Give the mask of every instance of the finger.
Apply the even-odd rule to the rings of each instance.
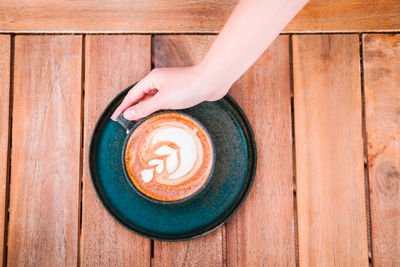
[[[140,101],[144,101],[154,96],[150,94],[146,94],[143,98],[140,99]],[[129,132],[127,129],[127,134]]]
[[[112,115],[111,118],[115,121],[121,112],[125,111],[127,108],[135,104],[140,100],[146,95],[146,91],[150,91],[153,90],[153,85],[151,81],[151,80],[146,77],[145,77],[132,88],[130,90],[122,102],[117,108]]]
[[[132,120],[136,121],[141,119],[161,109],[162,109],[162,98],[159,93],[143,101],[141,101],[135,105],[125,110],[124,115],[124,117],[128,120]]]

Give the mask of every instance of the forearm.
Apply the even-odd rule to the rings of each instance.
[[[212,45],[205,57],[199,65],[199,67],[207,78],[210,83],[218,84],[222,87],[230,86],[234,82],[249,68],[274,40],[284,28],[309,0],[240,0],[223,28]]]
[[[124,112],[125,118],[129,120],[139,120],[160,109],[183,109],[191,107],[205,101],[214,101],[223,97],[228,91],[231,86],[258,58],[273,41],[282,30],[305,4],[308,0],[240,0],[232,14],[202,61],[198,64],[193,66],[172,68],[157,68],[153,70],[131,89],[113,114],[111,119],[116,120],[120,113]]]

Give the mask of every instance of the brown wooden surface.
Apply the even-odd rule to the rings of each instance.
[[[79,181],[81,134],[81,52],[82,36],[15,36],[14,94],[12,134],[12,146],[10,198],[10,215],[8,237],[8,266],[71,266],[77,264],[79,213]]]
[[[254,185],[245,203],[228,224],[199,239],[174,243],[154,241],[154,259],[151,258],[151,241],[127,230],[115,221],[102,206],[91,183],[87,163],[88,146],[94,125],[105,106],[120,90],[143,77],[151,69],[151,49],[155,67],[190,65],[198,62],[214,39],[216,35],[155,35],[151,46],[151,35],[16,35],[14,53],[10,35],[0,35],[0,251],[9,266],[224,266],[295,265],[295,253],[299,254],[300,266],[368,266],[367,231],[363,157],[367,155],[370,192],[373,262],[374,266],[396,266],[400,264],[400,205],[400,89],[400,35],[382,34],[363,35],[366,139],[367,147],[363,150],[359,36],[350,34],[338,35],[293,35],[293,66],[295,153],[296,164],[293,168],[290,92],[289,36],[280,36],[260,59],[233,87],[230,93],[244,109],[251,123],[258,145],[258,168]],[[292,185],[292,175],[296,175],[299,250],[295,246]],[[9,222],[6,218],[7,159],[11,159]],[[3,249],[5,229],[9,247]],[[10,115],[10,83],[13,102]],[[314,5],[329,5],[325,0]],[[80,201],[82,201],[82,218],[80,218]],[[330,4],[333,10],[340,2]],[[398,12],[394,8],[386,12]],[[10,62],[14,72],[10,73]]]
[[[295,266],[294,220],[293,199],[293,181],[291,121],[290,78],[289,51],[289,36],[280,36],[247,72],[237,81],[229,92],[244,110],[253,128],[257,149],[257,171],[254,183],[247,200],[238,212],[227,225],[227,266]]]
[[[87,157],[90,139],[94,126],[101,113],[107,105],[120,91],[136,81],[144,77],[151,69],[151,35],[99,35],[97,36],[86,36],[85,67],[84,129],[83,191],[82,196],[83,207],[82,212],[81,257],[81,266],[150,266],[150,240],[137,235],[122,226],[105,210],[96,193],[92,184],[88,168],[88,161]]]
[[[377,31],[396,31],[400,30],[400,6],[398,0],[382,0],[378,1],[370,0],[311,0],[305,7],[292,21],[284,30],[286,32],[354,32]]]
[[[359,55],[359,35],[303,35],[293,37],[293,56],[295,131],[297,198],[298,214],[299,256],[300,265],[307,266],[368,266],[368,253],[363,160],[362,115]]]
[[[396,35],[367,35],[363,36],[365,98],[366,102],[366,121],[368,157],[368,163],[370,186],[371,218],[373,260],[374,266],[400,266],[400,34]]]
[[[154,266],[222,266],[223,262],[223,226],[222,226],[212,233],[200,238],[193,240],[172,243],[156,241],[154,243]],[[214,39],[214,36],[187,35],[183,36],[171,35],[173,36],[163,35],[161,36],[155,36],[153,42],[154,42],[153,61],[156,68],[171,66],[185,66],[195,64],[199,62],[205,54]]]
[[[10,36],[3,35],[5,36],[0,36],[0,262],[3,261],[4,240],[6,212],[6,194],[8,179],[8,168],[9,138],[9,110],[10,88],[10,48],[11,40]]]
[[[218,1],[196,0],[191,1],[179,0],[150,0],[146,1],[134,0],[107,1],[103,0],[92,1],[80,0],[73,1],[61,0],[28,0],[24,1],[2,0],[0,4],[0,32],[187,32],[216,32],[220,30],[236,4],[238,0],[224,0]],[[363,0],[312,0],[286,28],[285,32],[377,31],[400,31],[400,6],[398,0],[367,1]]]

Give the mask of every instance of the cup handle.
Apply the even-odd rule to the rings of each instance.
[[[128,120],[124,117],[123,112],[121,112],[119,116],[117,118],[117,122],[128,131],[130,131],[134,125],[135,123],[135,122]]]

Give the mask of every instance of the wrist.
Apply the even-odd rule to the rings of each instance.
[[[230,72],[226,69],[224,65],[209,61],[206,57],[200,63],[194,66],[195,70],[196,70],[197,76],[200,79],[205,83],[207,87],[211,88],[213,90],[222,91],[226,91],[225,94],[235,81],[231,76],[230,78]]]

